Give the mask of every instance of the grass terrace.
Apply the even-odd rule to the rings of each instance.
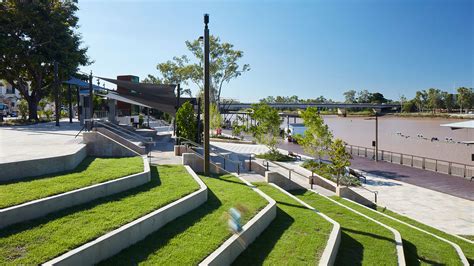
[[[104,182],[133,174],[138,173],[143,171],[143,161],[141,157],[118,158],[103,158],[87,157],[72,171],[53,174],[10,181],[4,183],[0,183],[0,209],[62,193]]]
[[[338,197],[334,197],[335,200],[385,224],[399,231],[402,238],[406,262],[410,265],[462,265],[461,261],[455,250],[451,245],[432,236],[417,230],[372,211],[359,205]]]
[[[142,241],[123,251],[117,255],[101,263],[103,265],[125,265],[142,263],[152,265],[196,265],[209,255],[231,236],[227,223],[227,213],[229,209],[240,204],[248,210],[242,216],[243,225],[268,204],[266,200],[238,179],[232,175],[223,175],[210,177],[200,176],[208,187],[208,201],[198,208],[179,218],[152,234]]]
[[[261,235],[239,256],[233,264],[238,265],[317,265],[322,254],[325,248],[330,234],[332,230],[332,224],[311,210],[302,205],[297,201],[293,199],[276,188],[265,183],[255,183],[257,187],[277,202],[277,215],[275,219]]]
[[[141,217],[200,188],[183,166],[151,166],[152,177],[151,182],[131,190],[52,214],[39,219],[5,228],[0,233],[0,265],[10,264],[15,265],[37,265],[54,258],[70,250],[97,238],[117,228]]]
[[[468,242],[455,236],[440,230],[419,222],[389,210],[385,208],[378,207],[377,210],[388,215],[398,219],[412,225],[429,232],[439,236],[459,245],[471,265],[474,265],[474,244]],[[471,239],[474,241],[474,237],[470,235]]]
[[[343,207],[338,205],[322,196],[312,192],[304,190],[296,190],[291,192],[299,198],[339,223],[341,227],[341,240],[339,249],[335,263],[335,265],[397,265],[397,257],[395,240],[392,232],[378,224],[363,217]]]

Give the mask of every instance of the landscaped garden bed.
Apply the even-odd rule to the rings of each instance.
[[[284,162],[295,161],[296,159],[287,155],[285,155],[281,153],[278,151],[268,151],[268,152],[261,154],[256,155],[257,158],[263,159],[271,161]]]
[[[328,199],[313,192],[302,190],[296,190],[291,192],[299,198],[339,223],[341,227],[341,240],[336,260],[334,265],[397,265],[397,255],[395,241],[392,232],[378,224],[347,209],[334,203]]]
[[[275,219],[267,228],[237,259],[234,263],[236,265],[295,265],[299,264],[312,265],[317,265],[320,258],[326,246],[333,225],[313,211],[307,208],[278,189],[265,183],[254,183],[258,188],[266,194],[277,201],[277,215]]]
[[[405,256],[407,265],[427,264],[431,265],[435,264],[440,265],[460,265],[461,261],[459,256],[453,246],[433,236],[413,228],[377,213],[355,203],[336,197],[332,197],[337,201],[347,206],[379,221],[399,231],[402,237]],[[472,251],[472,246],[470,248]]]
[[[301,166],[308,170],[313,172],[318,175],[334,182],[337,182],[337,178],[335,177],[334,172],[331,168],[331,165],[326,163],[321,162],[317,162],[313,160],[306,160]],[[360,180],[355,177],[347,175],[344,175],[340,177],[339,181],[341,185],[352,186],[357,186],[361,185],[361,184]]]
[[[208,188],[208,201],[198,208],[168,224],[145,239],[102,263],[103,265],[134,264],[143,263],[153,265],[196,265],[217,249],[222,243],[232,235],[228,227],[226,215],[230,208],[240,206],[247,211],[243,212],[242,225],[248,221],[269,203],[266,200],[233,175],[216,176],[210,177],[200,176]]]
[[[18,224],[4,229],[0,232],[0,264],[12,264],[16,265],[23,264],[39,264],[54,258],[70,250],[82,245],[147,214],[161,207],[197,190],[199,186],[189,174],[183,166],[151,166],[152,175],[151,182],[126,192],[94,201],[90,203],[71,208],[25,223]]]
[[[143,159],[140,157],[118,158],[104,158],[86,157],[74,170],[65,172],[36,177],[32,177],[19,180],[10,181],[0,184],[0,209],[62,193],[104,182],[133,174],[138,173],[143,171]]]

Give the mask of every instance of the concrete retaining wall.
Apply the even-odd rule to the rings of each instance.
[[[90,132],[83,132],[83,139],[87,146],[87,154],[91,156],[104,157],[131,157],[136,156],[142,154],[135,151],[111,138],[97,131]]]
[[[146,154],[146,148],[144,147],[139,146],[131,142],[114,132],[106,128],[102,127],[96,127],[95,130],[110,138],[115,141],[132,150],[139,154],[143,155]]]
[[[159,209],[121,227],[102,236],[95,240],[70,251],[56,258],[45,263],[44,265],[93,265],[118,253],[122,250],[142,240],[149,235],[176,218],[189,212],[207,201],[208,192],[206,186],[189,166],[185,166],[187,170],[196,182],[200,185],[200,189],[182,198]]]
[[[80,146],[77,150],[70,154],[54,157],[45,158],[5,163],[0,163],[0,182],[15,180],[27,177],[31,177],[71,170],[77,167],[84,159],[87,155],[87,151],[85,146]]]
[[[276,216],[276,202],[271,198],[242,178],[235,174],[233,174],[267,200],[269,204],[243,226],[243,230],[238,234],[234,234],[216,250],[198,265],[229,265],[253,242],[268,226],[272,222]]]
[[[359,203],[363,205],[371,207],[375,207],[377,205],[376,204],[366,198],[355,192],[348,187],[345,187],[341,186],[336,188],[336,195],[337,195],[343,198],[346,198]]]
[[[306,189],[284,176],[279,173],[275,172],[267,171],[265,173],[265,179],[267,183],[273,183],[282,188],[285,190],[287,190]]]
[[[203,158],[199,155],[193,152],[194,153],[182,153],[182,161],[183,165],[188,165],[196,172],[204,172],[203,162]],[[226,172],[220,167],[220,166],[211,162],[210,165],[210,169],[211,173],[217,173],[217,174]]]
[[[316,174],[313,174],[315,175],[309,177],[310,181],[310,183],[312,179],[312,183],[316,185],[320,186],[333,192],[336,192],[336,184],[333,182],[327,179]]]
[[[150,168],[146,158],[143,158],[144,170],[143,172],[131,175],[113,180],[98,184],[82,188],[56,195],[36,200],[19,205],[6,208],[0,210],[0,228],[17,223],[41,217],[53,212],[74,206],[76,206],[96,199],[114,194],[145,184],[151,180]]]

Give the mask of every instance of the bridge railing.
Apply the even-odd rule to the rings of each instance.
[[[474,165],[470,165],[438,159],[395,152],[379,149],[377,156],[378,160],[412,167],[425,170],[428,170],[449,175],[463,177],[472,180],[474,177]],[[375,148],[371,147],[365,147],[347,144],[345,149],[352,155],[359,156],[376,160],[375,159]]]

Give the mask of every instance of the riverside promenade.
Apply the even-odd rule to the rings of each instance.
[[[417,177],[416,172],[412,171],[410,176],[402,176],[396,177],[404,181],[395,180],[393,175],[397,172],[395,167],[388,171],[384,168],[378,168],[367,162],[372,168],[365,168],[360,170],[368,169],[372,171],[380,171],[376,174],[385,174],[386,176],[373,174],[368,172],[368,184],[363,186],[371,190],[379,191],[379,204],[397,212],[439,229],[455,234],[468,235],[474,235],[474,201],[466,198],[470,197],[460,197],[418,185],[413,185],[405,182],[411,178],[415,179],[428,178],[432,175],[440,175],[426,170],[420,170],[426,172],[425,176]],[[269,150],[263,145],[240,144],[213,142],[210,144],[219,149],[219,152],[228,153],[233,157],[239,156],[247,156],[252,153],[257,154],[265,152]],[[473,182],[456,177],[450,176],[446,176],[451,179],[438,179],[437,188],[444,188],[444,191],[470,191],[474,193]],[[298,145],[285,143],[280,145],[281,152],[286,152],[290,150],[299,154],[304,154]],[[358,192],[370,200],[373,200],[373,194],[369,193],[364,193],[362,188]],[[356,161],[360,158],[355,158],[352,167],[358,169],[358,166],[365,166],[361,163]],[[295,167],[302,162],[298,161],[293,163]],[[460,187],[467,184],[470,186],[466,189]],[[385,163],[388,168],[393,164]],[[380,162],[372,162],[378,166]],[[445,182],[443,187],[440,182]]]

